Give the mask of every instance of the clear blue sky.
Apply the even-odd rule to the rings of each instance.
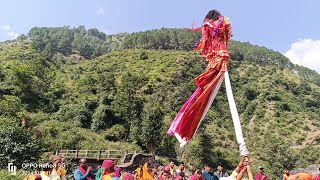
[[[49,0],[2,0],[0,8],[0,42],[9,39],[19,34],[26,33],[34,26],[48,26],[53,27],[66,25],[75,26],[84,25],[88,28],[95,27],[109,34],[124,32],[134,32],[165,27],[191,27],[196,20],[198,26],[208,11],[212,9],[218,9],[223,15],[228,16],[233,24],[234,39],[248,42],[273,49],[284,53],[290,49],[291,44],[301,39],[307,39],[320,40],[320,15],[319,10],[320,4],[320,0],[269,0],[265,1],[255,0],[241,0],[243,1],[229,0]]]

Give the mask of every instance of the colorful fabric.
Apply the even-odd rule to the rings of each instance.
[[[102,166],[103,167],[105,168],[114,170],[114,167],[115,165],[113,160],[112,160],[107,159],[103,161]]]
[[[191,180],[205,180],[203,176],[202,176],[199,178],[198,179],[196,174],[195,174],[191,176],[190,179]]]
[[[170,174],[173,175],[174,175],[174,168],[171,168],[170,166]]]
[[[143,176],[143,180],[153,180],[154,179],[154,175],[153,174],[148,172],[147,163],[145,163],[142,169],[144,171],[142,172],[143,174],[142,178]]]
[[[134,175],[133,175],[129,173],[125,173],[122,178],[122,180],[134,180]]]
[[[290,174],[286,175],[288,174],[283,174],[283,180],[289,180],[289,178]]]
[[[121,170],[121,168],[117,167],[115,173],[116,177],[120,178]]]
[[[22,180],[41,180],[41,175],[37,174],[32,174],[34,175],[29,175]]]
[[[120,180],[118,177],[117,178],[115,173],[109,173],[111,174],[107,174],[103,175],[101,179],[104,180]]]
[[[57,173],[59,176],[64,177],[66,176],[67,170],[66,170],[63,168],[58,168]]]
[[[202,32],[202,37],[195,47],[194,50],[200,50],[202,55],[208,60],[218,55],[219,56],[224,56],[229,57],[227,45],[228,41],[232,38],[232,33],[231,24],[228,18],[223,16],[220,16],[218,20],[214,21],[207,19],[205,21],[201,28]],[[199,30],[201,29],[195,29],[197,30],[195,31]]]
[[[147,164],[146,162],[142,168],[138,168],[135,170],[138,174],[138,179],[141,180],[152,180],[154,179],[154,175],[153,174],[148,172]]]
[[[62,174],[65,172],[60,168],[57,169],[53,169],[50,175],[50,179],[53,180],[66,180],[66,176]]]
[[[313,176],[312,174],[306,173],[300,173],[299,175],[299,179],[302,180],[312,180]]]
[[[175,135],[179,142],[181,147],[183,146],[193,137],[201,122],[204,118],[212,103],[220,87],[224,77],[224,73],[227,69],[229,58],[227,43],[231,36],[231,25],[227,17],[220,16],[217,21],[206,20],[202,27],[202,37],[197,46],[196,44],[195,50],[200,50],[203,57],[208,61],[208,65],[206,71],[202,74],[195,78],[197,88],[178,113],[172,123],[167,133],[169,135]]]
[[[81,167],[79,165],[78,169],[75,170],[74,175],[74,179],[77,180],[93,180],[95,176],[94,175],[94,174],[90,172],[91,173],[87,173],[86,170],[85,170]]]
[[[143,172],[142,174],[143,170],[142,172],[142,167],[140,167],[135,170],[138,175],[138,179],[141,180],[143,179]]]
[[[87,171],[83,168],[80,166],[78,168],[83,174],[87,174]],[[93,178],[92,177],[88,175],[86,179],[87,180],[93,180]]]
[[[101,180],[102,172],[102,168],[99,168],[96,174],[95,179],[97,180]]]
[[[258,172],[255,176],[255,180],[264,180],[268,180],[268,178],[265,174],[259,173]],[[262,178],[265,176],[265,178],[263,179]]]

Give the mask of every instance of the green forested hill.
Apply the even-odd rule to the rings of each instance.
[[[200,167],[204,163],[216,164],[220,160],[229,168],[234,167],[238,159],[237,146],[224,86],[222,86],[214,103],[196,136],[185,148],[179,150],[176,138],[166,136],[166,132],[172,120],[183,104],[195,89],[194,78],[205,70],[206,64],[197,53],[190,51],[199,37],[183,30],[173,29],[165,29],[129,34],[105,36],[94,30],[88,31],[82,28],[72,29],[64,28],[56,29],[52,32],[47,28],[43,33],[40,28],[31,30],[29,39],[20,37],[17,41],[0,44],[0,146],[0,163],[4,168],[8,159],[21,160],[32,158],[22,156],[28,151],[36,158],[41,156],[41,152],[67,148],[72,149],[126,149],[150,152],[162,156],[193,163]],[[292,64],[285,56],[266,48],[240,42],[234,41],[230,43],[231,59],[229,68],[235,99],[242,123],[244,134],[253,158],[253,165],[264,164],[268,173],[273,177],[279,173],[285,164],[292,167],[303,166],[320,162],[320,75],[314,71]],[[68,44],[64,48],[62,39],[72,35]],[[56,48],[40,48],[50,42]],[[47,35],[46,41],[42,42],[41,33]],[[76,37],[79,41],[77,46],[73,41]],[[86,34],[83,40],[78,33]],[[39,38],[32,41],[31,36]],[[97,47],[92,49],[78,47]],[[103,47],[101,53],[98,47]],[[55,39],[50,38],[53,33]],[[16,139],[13,135],[18,135]]]

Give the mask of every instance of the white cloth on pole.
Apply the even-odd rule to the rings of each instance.
[[[240,121],[239,115],[237,110],[233,95],[231,87],[230,79],[228,73],[228,71],[227,70],[224,74],[225,78],[225,82],[228,100],[231,113],[234,126],[235,130],[236,138],[239,145],[240,155],[243,156],[248,156],[249,154],[249,152],[246,146],[242,131]]]

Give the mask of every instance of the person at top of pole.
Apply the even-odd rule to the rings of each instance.
[[[212,10],[205,16],[203,25],[201,27],[189,30],[196,31],[202,30],[202,37],[199,42],[195,45],[194,50],[200,50],[200,52],[203,57],[208,63],[208,65],[205,72],[195,78],[197,89],[186,102],[176,116],[167,133],[169,135],[175,135],[180,143],[180,147],[184,145],[193,137],[201,122],[204,118],[209,109],[216,94],[223,80],[223,76],[227,69],[229,60],[228,45],[228,41],[231,39],[232,35],[231,23],[227,17],[221,15],[219,11],[215,10]]]

